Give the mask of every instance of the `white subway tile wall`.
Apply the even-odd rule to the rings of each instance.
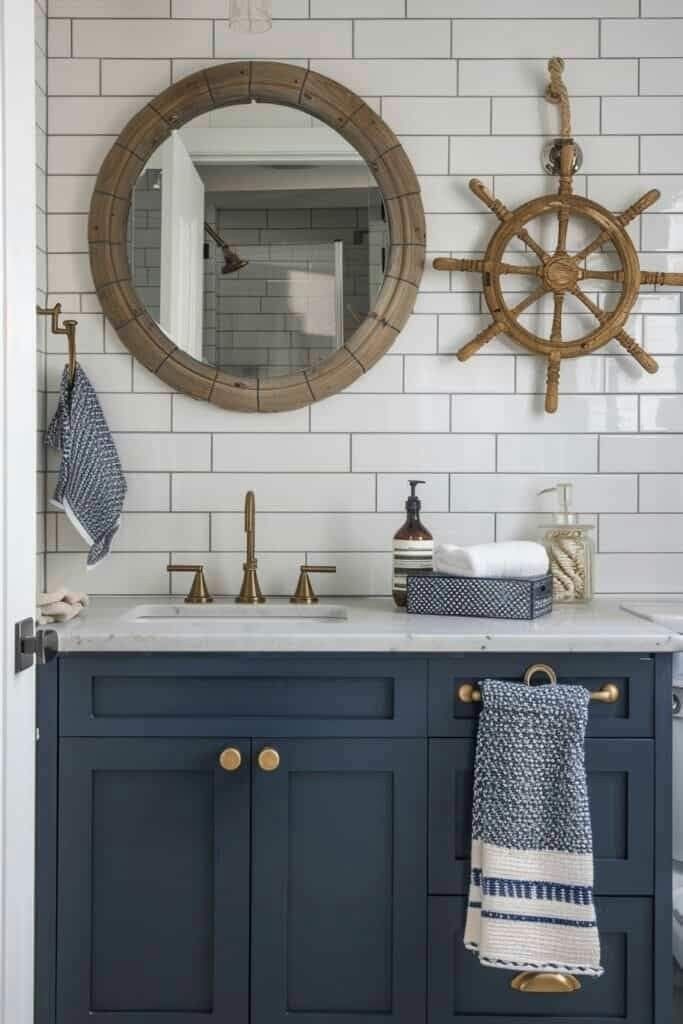
[[[678,0],[576,0],[571,10],[557,0],[517,0],[491,0],[484,10],[477,0],[274,0],[274,30],[253,38],[228,30],[223,0],[52,0],[46,25],[43,0],[36,0],[39,163],[39,301],[59,301],[79,319],[79,349],[115,435],[130,486],[123,521],[112,555],[95,573],[85,574],[82,543],[65,521],[49,510],[40,521],[39,552],[48,585],[64,581],[104,594],[181,593],[186,581],[166,578],[168,557],[206,562],[209,585],[220,595],[238,590],[242,557],[244,492],[253,487],[257,498],[257,543],[264,589],[286,595],[295,584],[297,564],[306,557],[337,564],[339,571],[318,583],[324,595],[389,593],[391,537],[402,521],[408,475],[423,479],[424,520],[438,538],[462,544],[537,535],[552,505],[536,493],[561,479],[574,482],[577,509],[598,529],[597,592],[683,592],[683,322],[680,289],[644,289],[628,328],[661,363],[659,375],[644,375],[615,342],[594,356],[563,365],[559,413],[543,413],[544,364],[500,337],[463,365],[453,353],[488,322],[477,275],[426,272],[414,314],[384,361],[344,393],[305,409],[268,416],[226,412],[175,394],[131,359],[103,318],[92,285],[86,252],[86,217],[98,165],[129,116],[156,92],[208,62],[252,57],[288,60],[337,79],[368,99],[398,133],[420,177],[428,225],[429,263],[435,255],[479,256],[496,223],[466,188],[474,174],[512,207],[556,186],[540,169],[543,138],[557,134],[557,110],[540,99],[546,81],[545,60],[556,52],[567,58],[566,78],[585,161],[575,191],[618,211],[653,186],[663,193],[660,202],[630,229],[647,268],[683,271],[683,11]],[[41,423],[53,411],[64,352],[63,339],[47,337],[42,324],[39,341]],[[42,460],[39,493],[54,486],[55,459]],[[542,307],[526,324],[547,331],[552,309]],[[574,315],[572,330],[591,329],[591,316]],[[595,299],[608,309],[615,295],[605,287]]]

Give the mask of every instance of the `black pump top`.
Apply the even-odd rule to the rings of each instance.
[[[409,484],[411,489],[411,493],[406,502],[406,511],[414,516],[418,516],[421,508],[421,502],[416,493],[416,486],[426,482],[422,480],[409,480]]]

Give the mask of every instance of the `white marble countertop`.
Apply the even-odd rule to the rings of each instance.
[[[551,614],[534,621],[520,621],[409,615],[395,608],[390,598],[321,600],[318,610],[346,608],[347,620],[290,618],[296,613],[284,599],[268,601],[269,618],[260,617],[260,608],[247,608],[243,618],[226,622],[216,618],[222,608],[235,609],[231,599],[216,600],[209,617],[201,606],[192,607],[189,619],[173,612],[183,602],[178,598],[140,597],[94,598],[90,607],[70,623],[57,627],[60,652],[400,652],[417,653],[462,652],[569,652],[598,651],[653,653],[683,651],[683,635],[623,610],[624,599],[597,599],[587,605],[558,606]],[[136,607],[152,604],[157,614],[170,616],[135,620]]]

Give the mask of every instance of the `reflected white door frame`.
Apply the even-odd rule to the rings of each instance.
[[[344,317],[345,313],[344,306],[344,243],[340,240],[335,240],[334,245],[335,301],[335,326],[336,344],[337,348],[341,348],[344,344]]]

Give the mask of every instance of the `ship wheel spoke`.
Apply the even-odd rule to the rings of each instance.
[[[583,261],[594,252],[599,249],[609,240],[610,236],[609,232],[606,230],[602,230],[593,240],[580,251],[574,255],[573,259],[577,264]]]
[[[498,335],[506,330],[506,321],[496,320],[483,329],[480,333],[457,352],[457,358],[461,361],[465,361]],[[511,317],[516,318],[529,307],[534,304],[548,292],[548,287],[543,283],[534,292],[527,296],[508,312]]]
[[[565,295],[565,291],[554,293],[554,305],[553,318],[550,339],[552,342],[562,341],[562,317]]]
[[[644,350],[629,333],[622,329],[613,336],[629,354],[649,373],[655,373],[658,368],[658,362]],[[572,292],[581,303],[589,309],[601,325],[609,319],[610,314],[600,309],[583,291],[580,287],[576,286]]]
[[[540,267],[532,267],[528,265],[522,265],[505,263],[497,264],[497,272],[502,275],[512,275],[531,276],[541,278],[543,277],[543,269]]]
[[[548,359],[546,385],[545,408],[546,412],[553,413],[557,411],[559,396],[560,363],[561,359],[559,352],[552,352]]]
[[[477,198],[503,223],[509,221],[512,215],[509,209],[487,189],[485,185],[478,179],[472,179],[469,184],[470,189]],[[552,257],[545,249],[536,242],[525,228],[521,227],[517,232],[515,236],[534,252],[542,264],[546,262]]]
[[[652,271],[641,271],[640,278],[642,284],[666,285],[683,287],[683,273],[654,272]]]
[[[593,279],[610,281],[616,283],[623,283],[625,278],[623,270],[595,270],[588,268],[579,270],[579,280]]]
[[[572,293],[593,315],[601,325],[607,318],[608,314],[597,306],[583,290],[577,285],[572,291]]]
[[[511,311],[512,315],[516,317],[530,306],[540,300],[544,295],[548,293],[549,289],[547,285],[544,284],[540,286],[532,293],[514,307]]]
[[[526,245],[537,257],[542,263],[547,262],[552,256],[536,242],[524,227],[517,232],[516,237]]]
[[[438,257],[433,261],[434,268],[438,270],[449,270],[467,272],[474,272],[483,274],[516,275],[539,277],[543,276],[543,268],[526,265],[494,262],[485,260]]]
[[[569,221],[569,212],[566,206],[561,206],[558,211],[558,234],[555,255],[565,255],[567,251],[566,246],[568,225]]]
[[[660,198],[659,190],[650,190],[624,211],[616,216],[617,223],[624,228],[651,206]],[[610,237],[610,233],[603,229],[591,242],[575,255],[574,259],[578,263],[585,259],[603,245]]]

